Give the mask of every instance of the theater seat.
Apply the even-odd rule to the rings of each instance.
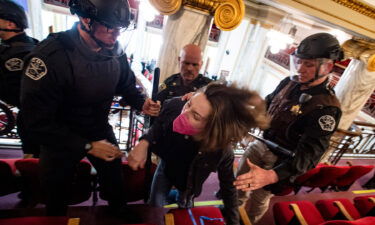
[[[346,173],[339,177],[331,183],[331,185],[335,190],[344,191],[348,190],[350,187],[355,181],[371,171],[374,167],[375,166],[369,165],[351,165],[353,166],[349,166],[349,170]]]
[[[354,198],[354,204],[355,206],[358,210],[362,217],[363,216],[375,216],[375,195],[370,195],[366,196],[359,196]]]
[[[151,168],[151,172],[152,173],[147,176],[146,175],[146,169],[140,169],[136,171],[132,170],[129,165],[127,161],[123,161],[122,164],[124,180],[124,185],[126,196],[126,201],[129,202],[137,201],[147,199],[149,194],[149,190],[152,178],[154,173],[156,169],[156,165],[152,164]],[[104,193],[100,193],[100,198],[104,199],[102,200],[107,200],[107,198]],[[146,180],[148,177],[149,181]]]
[[[20,173],[24,184],[24,190],[28,192],[26,192],[28,207],[32,207],[39,203],[46,203],[46,197],[42,190],[40,182],[40,174],[39,159],[33,158],[28,159],[22,159],[15,162],[16,167]],[[77,204],[89,199],[93,190],[93,178],[91,174],[91,165],[89,162],[82,160],[77,167],[76,173],[73,180],[72,187],[72,192],[68,202],[69,205]]]
[[[320,171],[320,166],[321,168],[322,164],[319,164],[318,166],[314,168],[309,170],[305,173],[297,177],[294,183],[294,190],[295,194],[297,194],[306,181],[312,177]]]
[[[361,217],[358,211],[354,206],[348,199],[343,198],[340,198],[336,199],[325,199],[317,201],[315,204],[317,208],[318,209],[325,220],[355,220],[360,218]]]
[[[321,224],[319,225],[374,225],[375,223],[375,217],[365,217],[353,221],[337,220],[328,221]]]
[[[337,178],[342,176],[344,174],[349,170],[349,166],[342,166],[326,165],[320,167],[319,172],[314,175],[304,182],[303,181],[303,186],[311,187],[311,190],[307,191],[309,192],[318,187],[319,188],[324,192],[330,185],[332,181],[332,180],[336,180]]]
[[[173,209],[168,212],[165,216],[165,224],[168,225],[203,225],[202,222],[203,220],[204,225],[224,225],[224,219],[222,214],[219,208],[215,207],[195,207],[190,209],[190,213],[188,209]],[[195,224],[193,220],[193,218],[195,220]]]
[[[19,180],[15,173],[16,173],[15,161],[19,160],[17,159],[0,159],[0,196],[2,196],[6,195],[20,191]]]
[[[324,219],[316,208],[311,202],[307,201],[290,201],[286,202],[278,202],[274,204],[273,209],[274,220],[277,225],[286,225],[299,224],[318,225],[324,222]]]
[[[52,217],[42,216],[40,217],[24,217],[14,218],[0,219],[0,224],[5,225],[79,225],[80,219],[78,218],[69,218],[65,216],[56,217]]]

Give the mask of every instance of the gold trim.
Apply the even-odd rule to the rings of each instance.
[[[369,72],[374,72],[375,70],[375,54],[373,55],[369,58],[367,66],[367,70],[371,71]],[[375,198],[373,198],[374,204],[375,202]]]
[[[312,9],[328,15],[335,18],[343,21],[347,23],[360,28],[370,32],[373,33],[375,32],[375,30],[371,30],[367,28],[360,25],[354,23],[350,21],[343,18],[341,18],[327,11],[324,11],[318,8],[307,4],[301,1],[297,0],[293,0],[293,1],[298,3],[304,6],[308,7]]]
[[[229,31],[235,29],[241,22],[245,14],[245,6],[243,0],[150,0],[150,3],[162,14],[167,15],[171,15],[175,13],[180,9],[182,5],[208,13],[214,16],[214,22],[218,28],[225,31]]]
[[[344,6],[352,10],[369,17],[375,19],[375,8],[374,8],[363,3],[359,1],[355,0],[330,0]]]
[[[80,221],[80,218],[70,218],[68,221],[67,225],[79,225]]]
[[[182,0],[150,0],[150,2],[161,14],[166,15],[171,15],[175,13],[180,9],[182,4]]]

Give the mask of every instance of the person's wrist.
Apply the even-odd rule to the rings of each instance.
[[[89,142],[85,144],[84,148],[86,151],[86,152],[90,151],[93,147],[92,143],[90,142]]]
[[[279,178],[278,180],[278,176],[277,173],[273,170],[269,170],[269,173],[270,177],[269,175],[271,182],[271,184],[274,183],[278,182]]]

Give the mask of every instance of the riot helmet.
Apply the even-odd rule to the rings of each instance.
[[[27,28],[28,28],[28,23],[26,14],[22,6],[21,6],[14,2],[10,0],[0,0],[0,19],[2,19],[10,21],[16,24],[17,28],[20,28],[18,29],[3,29],[1,28],[2,31],[15,32],[20,32]]]
[[[344,54],[337,39],[332,35],[328,33],[318,33],[309,36],[302,40],[294,53],[290,57],[290,65],[291,79],[298,82],[302,84],[308,84],[328,75],[329,72],[321,72],[321,66],[328,61],[338,61],[342,60]],[[299,76],[299,69],[303,64],[315,66],[315,74],[313,78],[307,81],[302,82]]]
[[[131,18],[130,14],[129,5],[127,0],[70,0],[69,5],[71,13],[86,18],[90,18],[104,25],[109,28],[126,28],[129,26]]]

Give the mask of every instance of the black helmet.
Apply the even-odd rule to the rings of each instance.
[[[90,18],[95,20],[109,27],[128,27],[130,23],[130,16],[129,5],[127,0],[70,0],[69,3],[70,10],[72,14],[76,14],[82,17],[86,18]]]
[[[14,22],[17,26],[19,28],[22,30],[28,28],[28,23],[26,15],[24,10],[23,7],[14,2],[10,0],[0,0],[0,19],[8,20],[9,21]]]
[[[343,52],[337,39],[332,35],[328,33],[318,33],[309,36],[302,40],[296,51],[293,54],[299,58],[305,59],[326,58],[340,61],[343,57]]]

